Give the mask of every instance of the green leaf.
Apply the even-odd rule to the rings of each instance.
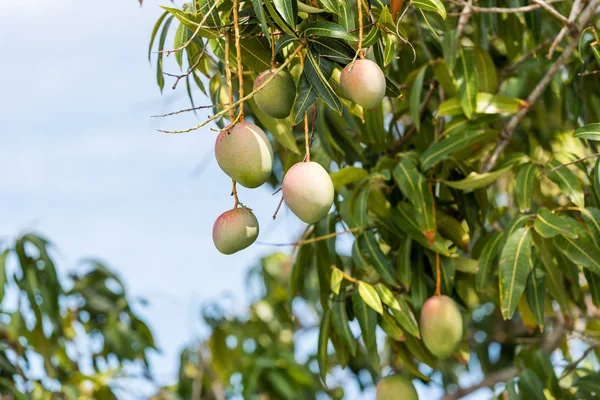
[[[332,269],[331,280],[330,279],[331,285],[331,289],[337,296],[339,293],[340,287],[343,280],[343,274],[341,270],[336,267]]]
[[[600,123],[591,123],[579,128],[574,131],[574,136],[578,138],[596,141],[600,141]]]
[[[298,12],[302,12],[310,14],[318,14],[327,11],[322,9],[308,5],[298,0],[297,3],[298,8]]]
[[[380,316],[379,321],[380,325],[384,332],[391,338],[396,341],[403,339],[404,334],[403,330],[399,327],[395,320],[386,312],[385,312]]]
[[[412,204],[417,212],[416,218],[424,235],[428,237],[435,233],[434,204],[433,195],[430,190],[428,182],[424,175],[420,173],[415,164],[407,157],[402,157],[400,161],[393,171],[393,177],[401,191]]]
[[[277,41],[275,47],[275,54],[278,54],[292,43],[298,41],[298,38],[287,34],[285,34],[280,37]]]
[[[527,163],[520,167],[516,179],[515,191],[516,195],[517,203],[521,212],[530,210],[531,206],[531,200],[535,179],[538,173],[536,165],[532,163]]]
[[[423,84],[424,79],[427,69],[427,64],[421,68],[416,78],[412,87],[410,98],[410,112],[411,118],[415,124],[417,131],[420,131],[420,107]]]
[[[450,254],[446,246],[442,237],[437,233],[433,244],[432,246],[427,239],[414,221],[414,216],[416,212],[412,206],[408,203],[399,203],[396,208],[392,208],[389,220],[391,224],[395,229],[405,233],[417,241],[426,248],[429,248],[442,255],[449,256]],[[404,236],[400,234],[399,236]]]
[[[477,85],[480,91],[490,93],[496,93],[498,86],[498,82],[496,70],[493,59],[488,52],[478,47],[479,48],[475,48],[474,55],[476,65],[475,66],[475,70],[477,81]]]
[[[168,11],[165,11],[158,19],[154,26],[151,36],[149,44],[148,53],[148,61],[152,60],[151,59],[152,50],[155,38],[162,23],[169,13]]]
[[[448,61],[444,62],[443,60],[437,60],[436,62],[432,62],[431,65],[435,77],[445,92],[448,97],[456,96],[456,83],[453,76],[450,72],[449,65],[446,65]],[[458,111],[457,115],[462,113],[462,109],[459,103],[456,99],[456,104],[458,107]],[[441,105],[438,108],[438,115],[440,112]]]
[[[573,262],[585,268],[589,269],[600,276],[600,249],[596,247],[590,237],[582,233],[575,239],[564,236],[558,236],[554,238],[554,245]]]
[[[297,5],[297,0],[272,0],[275,7],[284,20],[292,29],[296,29]]]
[[[344,28],[344,27],[333,22],[325,21],[316,21],[318,22],[313,22],[306,25],[301,33],[305,37],[309,37],[313,36],[318,37],[327,37],[341,39],[345,40],[349,42],[355,42],[357,39]]]
[[[527,103],[521,99],[487,93],[480,92],[476,94],[476,98],[474,112],[478,114],[485,114],[492,115],[494,114],[509,115],[517,113],[520,109],[525,108]],[[463,109],[459,98],[454,97],[445,101],[439,106],[438,115],[443,116],[455,116],[463,114]]]
[[[368,219],[368,214],[367,216],[368,208],[368,200],[372,185],[372,180],[366,180],[358,186],[354,191],[355,199],[353,206],[354,221],[358,227],[362,230],[366,228]]]
[[[9,250],[7,249],[0,253],[0,305],[2,302],[4,297],[5,291],[5,287],[7,282],[6,265],[6,261],[9,254]]]
[[[545,238],[552,238],[561,234],[569,237],[573,239],[577,238],[577,234],[578,226],[575,220],[570,217],[552,214],[547,208],[541,207],[538,211],[534,225],[536,232],[541,236]]]
[[[541,260],[546,272],[546,282],[549,293],[559,305],[561,310],[566,313],[569,311],[569,307],[564,284],[564,274],[558,265],[556,260],[557,258],[553,251],[554,247],[551,241],[541,238],[538,234],[534,235],[536,245],[538,249]]]
[[[447,67],[447,71],[453,71],[456,64],[458,48],[457,38],[457,34],[455,30],[447,30],[444,36],[443,41],[443,53],[445,64]]]
[[[588,207],[579,210],[588,229],[590,233],[590,237],[596,246],[596,247],[600,248],[600,210],[596,208]]]
[[[527,302],[532,313],[538,325],[543,329],[544,325],[544,320],[545,314],[544,309],[546,289],[546,274],[543,268],[535,266],[537,267],[532,268],[528,281],[526,291]]]
[[[334,329],[338,337],[347,345],[351,355],[356,357],[357,346],[357,342],[352,333],[349,327],[349,319],[347,313],[345,301],[339,296],[335,296],[332,306],[332,320]]]
[[[376,337],[377,313],[363,301],[360,295],[357,291],[354,291],[352,295],[353,310],[355,317],[356,317],[361,328],[362,338],[368,351],[372,349],[376,349]]]
[[[339,2],[340,7],[339,14],[338,23],[342,26],[348,31],[353,31],[356,27],[355,20],[352,8],[350,6],[350,2],[346,1]],[[333,0],[331,1],[337,1]]]
[[[326,385],[326,375],[328,367],[328,358],[327,345],[329,340],[331,328],[331,308],[327,308],[323,313],[320,325],[318,343],[317,354],[317,358],[319,369],[321,379],[323,384]]]
[[[207,29],[202,28],[198,29],[198,25],[202,20],[203,17],[199,14],[194,14],[188,13],[176,8],[160,6],[165,10],[171,14],[189,29],[193,32],[197,31],[196,36],[201,37],[212,39],[216,39],[220,37],[219,31]]]
[[[402,241],[398,250],[397,263],[397,272],[399,280],[406,286],[410,288],[412,280],[411,258],[412,240],[411,236],[406,236],[406,238]]]
[[[502,251],[499,263],[500,289],[500,298],[502,315],[504,319],[510,319],[513,315],[518,303],[525,288],[530,269],[531,255],[531,234],[529,228],[519,228],[509,237]]]
[[[583,191],[580,182],[572,171],[567,167],[562,167],[552,172],[548,172],[561,165],[559,161],[553,160],[546,165],[547,177],[558,185],[564,194],[576,205],[581,208],[583,208],[585,203]]]
[[[479,257],[479,270],[476,276],[476,286],[477,290],[482,291],[486,289],[489,279],[492,274],[492,270],[494,262],[497,258],[502,236],[502,232],[494,232],[486,242]]]
[[[297,91],[297,95],[294,102],[292,109],[291,117],[293,125],[296,125],[303,121],[304,116],[309,107],[314,104],[317,98],[317,94],[315,90],[309,82],[304,72],[300,77]]]
[[[365,303],[374,310],[380,314],[384,313],[383,312],[382,304],[378,294],[374,287],[367,283],[359,280],[358,285],[358,292]]]
[[[361,254],[364,258],[375,270],[385,283],[396,286],[395,278],[392,271],[389,259],[383,254],[373,233],[368,231],[357,237],[358,248]]]
[[[350,46],[341,40],[324,37],[321,37],[311,42],[311,48],[322,56],[330,59],[341,65],[347,65],[353,58],[356,52]]]
[[[396,295],[395,297],[401,309],[399,310],[392,308],[391,311],[395,319],[404,330],[411,335],[420,338],[420,333],[417,321],[413,313],[404,297]]]
[[[477,274],[479,271],[479,265],[478,260],[463,256],[459,256],[451,258],[457,271],[464,273],[471,274]]]
[[[498,178],[510,170],[514,165],[511,164],[492,172],[480,174],[476,172],[471,172],[467,177],[462,180],[456,181],[442,181],[444,184],[453,188],[469,192],[470,191],[488,186],[496,182]],[[516,159],[515,163],[519,161]]]
[[[319,0],[319,2],[323,7],[327,11],[336,15],[340,15],[340,11],[339,2],[336,0]]]
[[[314,246],[309,244],[307,245],[300,246],[296,255],[292,268],[289,285],[289,301],[292,302],[296,296],[304,294],[306,276],[310,275],[310,268],[312,265],[314,257]]]
[[[268,27],[266,16],[263,7],[263,1],[261,0],[252,0],[253,9],[257,18],[259,21],[263,34],[268,38],[270,37],[270,33]]]
[[[427,171],[448,156],[458,151],[472,146],[473,142],[484,136],[486,132],[482,130],[474,130],[451,136],[430,145],[420,158],[421,167],[423,171]]]
[[[266,7],[269,14],[277,26],[287,34],[291,36],[297,37],[298,36],[293,27],[292,27],[286,22],[275,8],[274,4],[274,0],[264,0],[264,4]],[[287,1],[293,1],[289,0]]]
[[[435,12],[439,14],[443,19],[446,19],[446,12],[445,8],[443,4],[440,0],[416,0],[411,3],[417,8],[422,10]]]
[[[157,83],[161,91],[161,94],[164,87],[164,83],[163,66],[162,68],[163,62],[163,57],[164,53],[162,53],[166,39],[168,34],[169,28],[173,20],[173,16],[169,16],[164,23],[163,28],[161,34],[159,38],[158,50],[157,59]]]
[[[304,73],[316,93],[330,108],[339,113],[342,113],[343,108],[340,100],[331,87],[328,80],[333,70],[333,65],[331,61],[324,58],[317,54],[314,54],[312,50],[307,53],[306,59]]]
[[[386,305],[392,309],[397,309],[395,310],[401,311],[400,305],[399,305],[398,301],[394,298],[393,294],[390,289],[386,286],[380,283],[378,283],[375,287],[378,294],[382,302]]]
[[[590,294],[592,299],[592,302],[596,308],[600,307],[600,276],[594,273],[587,269],[583,269],[584,275],[588,283],[589,289]]]
[[[474,69],[475,65],[473,53],[472,49],[463,48],[461,52],[461,56],[459,60],[459,85],[458,94],[461,106],[467,118],[471,119],[476,111],[477,105],[477,82]]]
[[[273,118],[264,113],[256,104],[253,98],[246,101],[249,105],[254,115],[267,131],[285,148],[299,155],[300,151],[294,138],[291,125],[287,121]]]
[[[331,178],[334,185],[335,190],[339,191],[343,186],[357,182],[367,177],[368,177],[368,172],[361,168],[355,167],[346,167],[338,171],[330,173]]]
[[[544,386],[540,380],[535,373],[535,372],[527,368],[519,374],[519,379],[518,383],[520,391],[524,398],[534,400],[546,400],[546,396],[544,394]]]
[[[593,186],[597,197],[600,202],[600,159],[599,157],[596,161],[594,169],[593,178]]]

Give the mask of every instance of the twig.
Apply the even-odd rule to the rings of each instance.
[[[435,253],[435,258],[436,278],[436,282],[435,295],[440,297],[441,293],[441,272],[440,261],[440,257],[438,253]]]
[[[360,59],[364,59],[364,56],[362,48],[363,38],[363,9],[362,11],[363,5],[363,0],[359,0],[357,1],[358,11],[359,33],[358,44],[358,55]]]
[[[215,1],[209,9],[203,18],[198,25],[196,29],[193,33],[189,40],[179,47],[175,49],[167,50],[163,50],[156,53],[166,53],[168,57],[172,53],[173,53],[186,48],[194,39],[199,32],[203,27],[203,25],[211,14],[214,9],[219,5],[219,1]]]
[[[304,126],[305,146],[305,160],[306,162],[310,162],[310,152],[309,131],[308,112],[305,112],[304,119]]]
[[[581,0],[574,0],[572,8],[570,14],[568,18],[568,24],[564,25],[552,44],[547,55],[547,59],[551,59],[555,49],[562,40],[567,33],[571,30],[577,31],[577,27],[573,25],[573,23],[577,17],[581,8],[582,3]]]
[[[240,203],[239,202],[236,185],[236,181],[232,179],[232,190],[231,194],[234,198],[234,204],[233,209],[237,208]]]
[[[273,220],[275,220],[280,209],[284,200],[283,196],[282,196],[274,213],[272,217]],[[281,189],[282,188],[278,189],[281,190]]]
[[[472,0],[468,0],[465,5],[461,14],[458,21],[457,34],[457,39],[459,42],[464,33],[464,30],[469,21],[471,17],[472,4]]]
[[[576,369],[577,365],[580,363],[591,353],[600,345],[599,343],[596,343],[587,348],[582,355],[582,356],[570,364],[566,367],[563,373],[558,379],[559,381],[566,377],[567,376]]]
[[[526,115],[531,107],[543,93],[554,76],[559,70],[568,60],[575,50],[578,44],[578,40],[572,40],[567,45],[559,57],[533,90],[527,100],[530,105],[530,107],[520,109],[511,119],[503,130],[500,136],[500,140],[493,152],[482,164],[481,171],[484,173],[489,172],[496,164],[503,150],[507,147],[514,132],[517,127]],[[591,0],[586,8],[581,15],[577,30],[581,31],[581,27],[586,25],[594,15],[600,0]]]
[[[457,400],[470,394],[482,388],[492,387],[498,383],[507,381],[515,378],[519,372],[517,368],[513,366],[501,370],[487,375],[480,383],[469,387],[460,389],[454,393],[445,395],[442,400]],[[542,349],[549,354],[556,350],[564,337],[566,332],[564,324],[562,321],[557,320],[551,334],[546,337],[542,345]]]
[[[256,242],[262,245],[279,247],[294,246],[294,247],[309,244],[320,241],[330,239],[339,235],[349,233],[356,232],[360,230],[360,228],[356,227],[343,231],[339,232],[335,232],[318,237],[313,238],[299,241],[291,243],[274,243]],[[371,228],[365,228],[368,229],[373,229]]]
[[[589,155],[570,162],[562,164],[551,169],[547,171],[543,171],[540,175],[538,175],[537,179],[541,179],[541,177],[549,173],[555,172],[556,171],[564,167],[572,165],[581,162],[590,158],[599,157],[600,153],[594,153]]]
[[[189,112],[197,110],[210,108],[217,107],[223,107],[228,106],[225,104],[212,104],[214,105],[210,105],[200,106],[184,109],[172,112],[166,114],[154,115],[150,117],[154,118],[158,118],[170,116],[180,114],[185,112]]]
[[[224,54],[225,62],[226,84],[227,84],[229,108],[230,108],[229,113],[229,118],[232,123],[236,115],[235,114],[234,110],[233,106],[233,97],[232,78],[229,55],[230,49],[230,35],[228,31],[225,35],[225,56]]]
[[[174,77],[177,79],[172,87],[173,90],[175,90],[180,80],[184,78],[189,76],[196,68],[199,64],[202,59],[202,58],[206,51],[206,46],[204,46],[201,52],[197,55],[197,59],[193,66],[189,67],[187,72],[185,74],[179,75],[171,74],[164,72],[164,74],[168,76]]]
[[[596,71],[592,71],[581,73],[579,73],[578,76],[583,77],[591,75],[600,74],[600,70],[594,70]]]
[[[546,10],[551,14],[558,19],[564,24],[570,27],[573,27],[573,23],[561,14],[553,7],[549,4],[542,0],[531,0],[535,3],[539,5]]]
[[[175,134],[185,133],[193,131],[201,128],[214,120],[219,118],[226,114],[230,109],[251,98],[257,93],[269,84],[277,75],[281,71],[288,66],[296,55],[302,50],[304,46],[300,45],[290,57],[283,63],[277,69],[274,74],[270,76],[257,88],[247,95],[241,98],[231,106],[228,107],[221,111],[199,124],[193,127],[181,130],[158,130],[159,132]]]
[[[243,72],[242,57],[240,43],[239,18],[238,14],[239,10],[239,0],[233,0],[234,31],[235,35],[235,41],[237,64],[238,80],[239,84],[238,93],[239,91],[239,96],[242,100],[239,105],[239,120],[244,123],[244,103],[243,99],[244,95],[243,78]]]
[[[501,71],[500,75],[501,77],[501,81],[503,80],[511,73],[523,64],[529,59],[537,54],[541,50],[552,42],[553,38],[548,38],[539,44],[533,49],[528,53],[517,61]]]
[[[479,7],[471,5],[465,1],[461,0],[451,0],[451,2],[460,5],[470,8],[468,12],[473,13],[513,13],[530,12],[542,7],[537,4],[526,6],[510,8],[494,7]],[[563,0],[550,0],[545,3],[550,4]]]
[[[342,274],[343,278],[349,281],[357,284],[361,282],[361,281],[349,275],[342,270],[338,268],[338,269]],[[331,268],[333,270],[337,268],[335,265],[332,265]]]

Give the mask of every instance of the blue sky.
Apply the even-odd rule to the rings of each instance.
[[[137,0],[106,0],[99,2],[72,0],[40,0],[31,2],[4,0],[0,3],[0,51],[3,55],[0,65],[0,172],[1,236],[14,236],[25,230],[35,230],[50,238],[57,245],[59,265],[72,269],[80,258],[91,256],[100,257],[122,276],[131,295],[147,297],[151,305],[142,311],[154,332],[164,353],[154,358],[153,369],[159,380],[168,381],[176,368],[178,350],[205,332],[200,324],[199,305],[228,292],[234,294],[240,311],[247,300],[244,289],[246,269],[273,248],[256,245],[232,256],[223,256],[213,247],[211,233],[214,219],[233,205],[230,195],[230,181],[214,162],[213,149],[216,133],[206,128],[189,134],[173,136],[157,132],[156,128],[175,128],[196,125],[202,117],[189,114],[168,120],[152,119],[150,115],[188,107],[185,90],[173,92],[168,84],[162,97],[155,83],[155,72],[146,59],[150,32],[161,11],[157,5],[167,1],[147,0],[141,9]],[[279,201],[266,186],[255,190],[240,189],[240,199],[253,208],[261,224],[260,241],[293,241],[303,226],[289,211],[283,209],[275,223],[270,218]],[[168,62],[166,71],[177,72],[177,68]]]

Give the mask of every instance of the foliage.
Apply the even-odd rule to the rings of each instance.
[[[202,128],[213,121],[223,130],[236,122],[235,105],[271,135],[277,159],[269,183],[278,188],[286,171],[305,156],[300,151],[305,141],[311,144],[310,157],[330,171],[336,191],[334,212],[310,227],[295,247],[292,274],[272,288],[272,272],[263,273],[267,295],[252,306],[249,321],[223,316],[210,321],[214,334],[197,350],[184,353],[178,394],[189,399],[191,375],[210,369],[226,393],[282,398],[304,386],[298,378],[306,380],[305,390],[326,391],[340,365],[366,387],[393,369],[425,382],[440,378],[448,399],[463,397],[478,387],[459,388],[458,376],[465,371],[480,370],[486,375],[482,387],[508,382],[498,388],[512,398],[588,398],[595,388],[591,383],[598,379],[597,365],[576,359],[580,348],[596,349],[600,300],[600,189],[597,141],[600,136],[600,44],[592,22],[597,24],[597,0],[526,4],[522,0],[476,2],[425,0],[407,2],[258,0],[238,2],[198,0],[179,9],[166,7],[152,34],[150,56],[155,42],[158,85],[164,89],[163,55],[173,53],[184,72],[175,79],[184,80],[192,105],[194,85],[210,99],[213,116],[194,127],[166,132],[183,133]],[[466,322],[464,341],[453,358],[439,361],[423,346],[417,321],[424,301],[441,292],[458,302]],[[344,98],[339,83],[340,70],[358,56],[360,43],[368,56],[386,71],[387,97],[378,109],[364,109]],[[252,79],[273,65],[289,71],[297,82],[296,100],[289,119],[277,120],[262,114],[252,99]],[[281,343],[282,330],[300,329],[294,319],[300,299],[320,314],[318,345],[314,353],[322,383],[306,371],[294,377],[291,367],[303,369],[293,358],[292,343]],[[242,63],[245,88],[233,81],[235,104],[229,103],[227,75],[236,76],[238,61]],[[337,242],[342,231],[353,238],[348,249]],[[255,352],[244,349],[245,337],[258,342]],[[176,32],[172,50],[165,50],[169,30]],[[261,318],[260,303],[271,309],[269,322]],[[208,389],[210,381],[202,375],[202,388]],[[239,49],[231,43],[239,30]],[[227,334],[238,338],[227,347]],[[262,336],[272,338],[265,344],[259,343]]]
[[[42,237],[32,234],[26,234],[16,239],[14,244],[2,243],[0,247],[0,339],[0,393],[11,395],[14,399],[114,399],[113,386],[119,378],[126,378],[122,367],[138,365],[147,371],[147,352],[155,347],[151,331],[132,309],[123,284],[115,274],[98,261],[86,260],[79,270],[84,272],[73,273],[66,279],[61,277],[52,255],[50,243]]]

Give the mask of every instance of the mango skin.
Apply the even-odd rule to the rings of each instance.
[[[269,116],[274,118],[281,119],[288,117],[292,109],[296,94],[296,85],[290,73],[283,69],[262,89],[255,94],[253,98],[259,108]],[[255,79],[253,90],[255,90],[259,87],[278,70],[274,68],[263,72]]]
[[[399,375],[390,375],[380,380],[376,387],[376,400],[418,400],[418,395],[416,389],[409,378]]]
[[[342,71],[340,79],[340,84],[344,94],[357,104],[367,109],[372,109],[377,107],[381,104],[386,92],[386,82],[384,73],[376,63],[367,59],[360,59],[347,65]]]
[[[460,311],[453,299],[443,295],[429,298],[424,304],[421,312],[420,323],[421,335],[424,343],[431,353],[437,357],[443,359],[449,358],[456,352],[457,348],[463,337],[463,319]]]
[[[286,203],[293,213],[303,221],[310,224],[316,222],[327,215],[333,203],[334,193],[334,189],[332,181],[326,170],[319,164],[315,162],[301,162],[292,166],[285,175],[283,182],[283,197]]]
[[[223,171],[231,178],[243,186],[249,188],[255,188],[262,185],[270,176],[272,171],[273,157],[273,150],[268,138],[262,129],[252,123],[240,122],[228,131],[223,131],[218,135],[215,146],[215,154],[217,162]]]
[[[212,233],[215,246],[220,252],[226,255],[233,254],[248,247],[257,239],[259,232],[259,227],[257,218],[249,209],[240,207],[225,212],[218,217],[214,224]]]

